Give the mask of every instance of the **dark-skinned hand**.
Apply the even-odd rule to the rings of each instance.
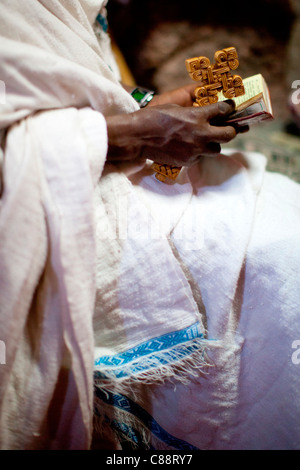
[[[221,150],[221,144],[229,142],[236,136],[237,132],[234,127],[226,124],[226,119],[235,109],[234,101],[229,100],[202,107],[192,107],[195,85],[188,85],[156,96],[147,107],[132,113],[107,117],[107,126],[109,147],[107,160],[113,163],[129,161],[142,161],[148,158],[157,162],[178,166],[192,166],[202,156],[214,156],[219,154]]]

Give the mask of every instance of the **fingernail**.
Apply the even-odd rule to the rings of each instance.
[[[237,126],[236,129],[237,133],[241,134],[244,133],[248,132],[249,130],[249,126]]]
[[[224,114],[232,111],[235,107],[235,102],[233,100],[229,99],[229,100],[222,101],[218,103],[219,111]],[[228,106],[229,104],[230,108],[229,110]]]
[[[232,99],[228,99],[223,102],[227,103],[232,106],[235,107],[235,101]]]

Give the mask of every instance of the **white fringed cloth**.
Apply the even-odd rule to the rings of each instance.
[[[148,164],[143,169],[132,165],[121,167],[105,164],[107,149],[106,115],[136,111],[137,105],[121,86],[105,28],[105,2],[98,0],[25,0],[2,0],[0,7],[0,78],[6,85],[6,105],[0,105],[0,124],[2,131],[0,231],[0,340],[6,344],[6,364],[0,364],[0,448],[5,449],[86,449],[90,448],[190,450],[203,449],[298,449],[300,440],[300,368],[296,359],[295,340],[300,340],[299,293],[300,186],[280,175],[265,173],[265,158],[258,154],[229,151],[213,159],[205,158],[189,171],[183,170],[176,184],[165,185],[156,180]],[[93,27],[97,14],[100,26]]]

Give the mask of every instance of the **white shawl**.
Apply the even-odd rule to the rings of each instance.
[[[107,150],[105,115],[136,110],[138,106],[119,84],[107,37],[100,32],[100,43],[94,34],[92,25],[99,10],[105,17],[104,3],[96,0],[2,0],[0,8],[0,78],[6,84],[6,104],[0,107],[0,127],[8,131],[2,143],[3,157],[0,223],[0,340],[6,344],[6,364],[0,364],[0,448],[88,448],[91,441],[93,409],[93,358],[96,371],[96,409],[100,419],[114,426],[121,434],[126,429],[144,435],[142,445],[151,441],[159,448],[189,449],[186,439],[194,446],[202,448],[299,448],[299,374],[291,360],[291,344],[300,336],[298,267],[299,263],[299,186],[282,177],[263,177],[265,161],[259,154],[221,156],[215,159],[205,159],[190,173],[192,184],[186,178],[167,188],[145,172],[127,178],[119,169],[107,166],[102,174]],[[168,386],[154,387],[167,377],[180,379],[175,391]],[[205,349],[213,366],[205,377],[198,372],[206,362]],[[185,380],[194,371],[195,378],[187,384]]]
[[[122,89],[113,70],[114,64],[105,48],[100,48],[92,26],[99,11],[105,16],[104,2],[97,0],[25,0],[3,0],[0,6],[0,78],[6,86],[5,104],[0,104],[0,127],[3,131],[3,143],[1,153],[2,181],[0,223],[0,339],[6,347],[5,364],[0,364],[0,448],[89,448],[92,429],[92,410],[93,335],[92,318],[95,296],[95,238],[93,206],[93,190],[100,177],[106,157],[107,146],[106,125],[102,114],[137,110],[136,102]]]

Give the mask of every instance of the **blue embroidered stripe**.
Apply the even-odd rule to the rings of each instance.
[[[102,419],[105,423],[110,425],[111,427],[116,433],[121,444],[123,449],[125,448],[128,450],[136,449],[137,448],[140,450],[155,450],[151,444],[146,444],[143,439],[140,433],[135,429],[131,426],[127,425],[128,424],[118,422],[116,419],[110,420],[107,415],[102,416],[97,408],[98,407],[94,407],[94,415]]]
[[[146,362],[140,361],[133,362],[130,364],[126,364],[123,366],[108,369],[100,371],[101,370],[96,370],[94,373],[95,380],[108,379],[113,375],[116,378],[123,378],[129,375],[132,375],[147,371],[154,367],[157,367],[161,365],[167,365],[171,363],[175,363],[179,360],[181,360],[187,356],[191,355],[194,352],[199,351],[199,344],[192,344],[186,347],[180,351],[180,345],[174,350],[164,352],[163,356],[153,354],[148,356]]]
[[[114,394],[106,390],[104,391],[97,387],[95,387],[95,393],[97,398],[110,405],[132,414],[143,423],[146,428],[150,430],[152,434],[160,440],[176,450],[199,450],[198,448],[183,440],[177,438],[169,433],[160,426],[157,422],[147,411],[127,397],[120,394]],[[122,426],[123,433],[126,428]]]
[[[136,449],[143,450],[155,450],[152,445],[147,445],[144,441],[140,433],[131,426],[129,426],[125,423],[121,423],[113,419],[110,424],[112,428],[116,433],[121,444],[123,450],[132,450]]]
[[[195,339],[200,339],[204,337],[200,330],[200,324],[197,322],[189,327],[178,331],[169,333],[142,343],[137,346],[117,355],[105,356],[100,357],[95,360],[94,365],[96,366],[119,367],[123,366],[128,363],[138,359],[144,356],[146,356],[166,350]],[[168,354],[172,355],[171,350]]]
[[[106,32],[108,31],[108,23],[106,19],[103,15],[100,14],[99,13],[96,19],[96,20],[100,25],[105,33]]]

